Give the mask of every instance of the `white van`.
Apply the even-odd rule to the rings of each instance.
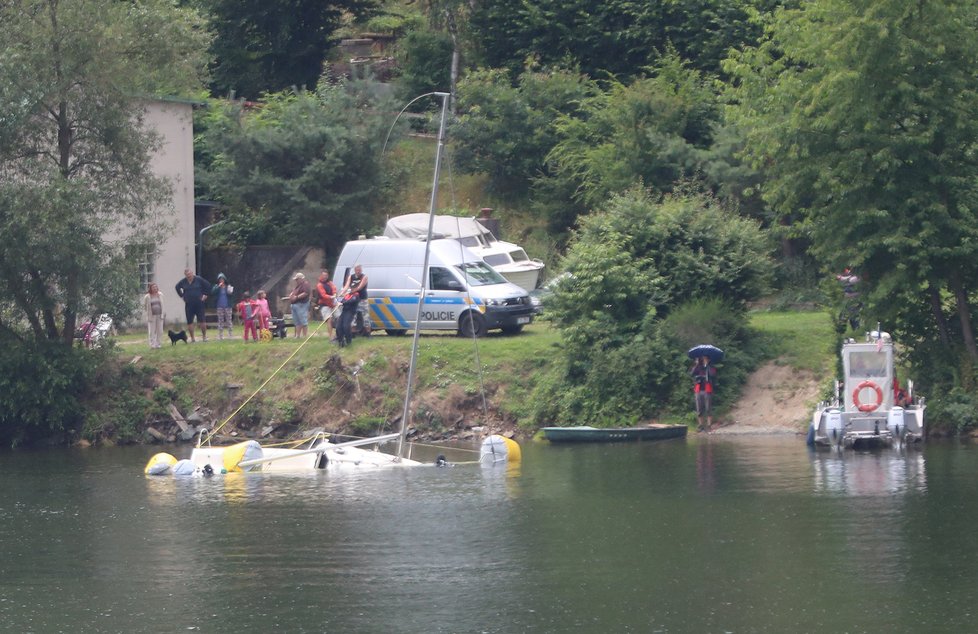
[[[432,330],[455,330],[462,336],[483,336],[488,330],[499,329],[507,333],[517,333],[533,320],[533,308],[528,294],[524,289],[509,282],[477,256],[455,240],[439,239],[430,241],[429,271],[426,295],[421,317],[421,328]],[[346,242],[335,267],[333,284],[340,290],[346,277],[359,263],[368,279],[367,287],[369,311],[372,328],[382,328],[390,335],[402,335],[415,326],[422,283],[425,246],[424,240],[377,238]]]

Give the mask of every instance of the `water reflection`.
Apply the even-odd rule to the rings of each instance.
[[[924,454],[916,449],[903,450],[886,450],[871,452],[848,452],[828,451],[811,452],[814,475],[815,491],[819,493],[845,494],[851,496],[889,496],[913,491],[925,492],[927,479]]]
[[[801,437],[700,437],[678,442],[568,448],[527,442],[520,468],[484,469],[474,465],[349,473],[233,474],[211,478],[145,478],[140,473],[148,455],[137,448],[18,457],[0,455],[9,486],[0,489],[0,630],[15,632],[240,632],[624,632],[969,631],[973,623],[973,589],[978,582],[978,547],[965,538],[978,522],[978,449],[968,446],[932,444],[909,453],[808,453]]]

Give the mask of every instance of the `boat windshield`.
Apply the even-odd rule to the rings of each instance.
[[[510,252],[510,256],[514,262],[528,261],[529,259],[524,250],[522,249],[517,249]]]
[[[883,377],[887,376],[887,355],[883,353],[871,351],[854,351],[850,353],[850,376],[855,377]]]
[[[478,286],[503,283],[507,282],[503,277],[483,261],[476,262],[466,262],[455,266],[463,275],[467,283],[472,286]]]
[[[484,256],[485,262],[491,266],[498,266],[503,265],[511,263],[508,254],[488,254]]]

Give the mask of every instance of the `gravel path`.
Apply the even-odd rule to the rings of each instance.
[[[766,364],[752,374],[737,405],[719,420],[719,427],[715,427],[713,434],[806,434],[815,405],[819,400],[819,379],[810,372],[797,370],[774,361]]]

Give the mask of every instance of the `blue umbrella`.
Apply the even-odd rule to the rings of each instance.
[[[712,363],[716,363],[721,362],[724,356],[724,352],[717,347],[709,344],[703,344],[693,347],[688,352],[689,359],[697,359],[704,356],[708,357]]]

